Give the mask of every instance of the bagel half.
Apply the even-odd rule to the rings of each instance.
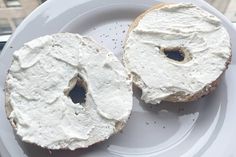
[[[81,36],[77,34],[65,33],[59,33],[41,37],[33,40],[27,43],[13,54],[13,61],[7,76],[6,85],[6,111],[9,119],[16,132],[25,142],[32,143],[45,148],[52,149],[68,149],[73,150],[79,148],[84,148],[101,141],[108,139],[112,134],[116,133],[122,129],[127,121],[132,109],[132,87],[130,78],[127,72],[120,62],[112,53],[105,49],[89,38]],[[74,94],[78,99],[72,99],[73,91],[78,90]]]
[[[156,104],[162,101],[179,102],[183,102],[194,101],[209,93],[214,90],[219,82],[221,76],[226,69],[231,60],[231,48],[229,35],[219,19],[215,16],[200,8],[190,3],[166,4],[163,3],[158,5],[154,6],[143,13],[134,20],[129,29],[125,42],[123,60],[125,67],[129,70],[132,75],[134,84],[142,90],[142,94],[141,99],[148,103]]]

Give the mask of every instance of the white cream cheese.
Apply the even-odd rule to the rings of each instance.
[[[12,110],[9,117],[12,122],[16,124],[17,134],[22,137],[23,141],[37,144],[37,145],[51,149],[74,149],[88,146],[106,139],[112,134],[122,129],[130,114],[132,107],[132,94],[131,81],[126,70],[115,56],[88,38],[79,35],[67,33],[53,34],[55,35],[41,37],[33,40],[27,43],[20,49],[13,54],[14,58],[6,81],[8,100]],[[85,104],[74,104],[69,96],[67,95],[74,85],[72,80],[78,75],[83,78],[87,85],[87,94]]]
[[[142,98],[145,102],[154,104],[159,103],[163,100],[168,100],[168,97],[175,95],[178,97],[179,101],[186,101],[177,95],[186,95],[191,96],[208,86],[222,74],[226,67],[226,63],[229,59],[231,55],[230,39],[226,30],[222,25],[220,20],[213,15],[192,4],[187,4],[181,3],[179,4],[169,4],[157,9],[157,8],[147,12],[140,20],[136,27],[134,27],[128,35],[125,47],[125,52],[123,59],[125,65],[133,75],[134,82],[138,87],[142,89]],[[176,47],[180,47],[188,52],[191,57],[188,61],[184,62],[175,61],[167,58],[161,50],[168,47],[171,48]]]

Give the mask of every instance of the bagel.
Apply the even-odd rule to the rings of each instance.
[[[109,138],[113,134],[121,130],[124,126],[131,112],[132,106],[132,82],[127,72],[120,62],[112,53],[98,45],[97,43],[90,39],[77,34],[65,33],[60,33],[41,37],[33,40],[27,43],[13,54],[13,61],[6,79],[6,111],[9,119],[16,132],[25,142],[32,143],[45,148],[52,149],[68,149],[73,150],[79,148],[84,148]],[[72,95],[80,97],[73,100]],[[80,93],[75,93],[76,89]]]
[[[163,3],[155,6],[146,11],[136,18],[131,25],[127,34],[124,48],[123,63],[132,75],[133,81],[136,86],[142,90],[142,94],[141,99],[147,103],[156,104],[162,101],[179,102],[184,102],[193,101],[198,99],[214,90],[219,82],[221,76],[226,69],[231,60],[231,48],[229,35],[219,19],[215,16],[204,10],[190,3],[185,3],[167,4]]]

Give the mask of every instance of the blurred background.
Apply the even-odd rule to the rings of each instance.
[[[236,0],[205,0],[212,5],[221,12],[227,17],[234,23],[236,23]]]
[[[16,28],[27,15],[38,6],[47,0],[0,0],[0,52],[3,47],[5,43]],[[236,22],[236,0],[205,0],[219,10],[221,12],[227,16],[232,22]]]

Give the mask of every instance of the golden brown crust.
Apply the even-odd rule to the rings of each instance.
[[[171,95],[164,99],[164,101],[175,102],[186,102],[193,101],[197,100],[202,97],[209,94],[211,92],[216,89],[224,72],[228,67],[229,63],[230,64],[232,56],[232,52],[231,50],[231,54],[229,58],[226,62],[225,64],[225,68],[220,76],[214,81],[210,84],[205,86],[203,89],[192,95],[183,95],[185,94],[179,95],[177,94]],[[125,39],[125,45],[130,32],[136,27],[138,26],[139,22],[146,14],[155,9],[159,9],[169,5],[171,4],[163,3],[159,3],[161,4],[155,5],[141,14],[133,21],[128,30],[128,32]],[[137,84],[133,83],[139,88]]]

